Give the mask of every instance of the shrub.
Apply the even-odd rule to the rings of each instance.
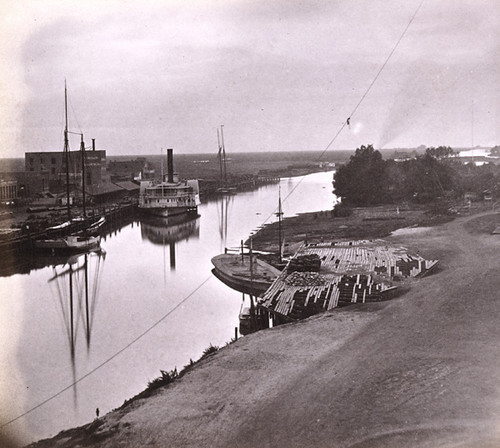
[[[146,390],[151,391],[163,386],[172,383],[178,376],[177,368],[173,368],[175,369],[169,372],[168,371],[160,370],[161,376],[156,378],[149,382]]]
[[[333,211],[333,216],[336,217],[349,217],[352,213],[352,209],[349,207],[341,203],[337,203],[334,208]]]
[[[202,359],[207,356],[218,351],[219,349],[219,347],[217,346],[213,346],[211,343],[203,352],[203,354],[201,358]]]

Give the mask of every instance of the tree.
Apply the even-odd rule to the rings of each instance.
[[[426,154],[439,160],[442,159],[450,157],[456,155],[455,151],[450,147],[440,146],[436,148],[432,147],[426,149]]]
[[[335,175],[335,188],[334,192],[346,202],[357,205],[370,205],[384,202],[386,200],[387,190],[384,180],[385,176],[385,163],[379,151],[373,149],[373,145],[363,146],[355,150],[355,154],[351,156],[349,162],[338,170]]]

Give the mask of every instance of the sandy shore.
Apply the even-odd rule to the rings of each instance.
[[[440,259],[440,270],[434,274],[413,282],[409,291],[394,300],[376,304],[355,305],[319,315],[304,321],[258,332],[240,339],[200,362],[182,378],[156,392],[149,398],[136,400],[86,426],[63,432],[52,439],[38,442],[35,447],[67,447],[82,446],[115,447],[163,446],[182,447],[464,447],[492,448],[500,446],[500,296],[500,236],[491,234],[492,228],[500,223],[500,216],[491,213],[458,218],[453,221],[419,231],[401,231],[387,238],[388,242],[407,247],[428,259]]]

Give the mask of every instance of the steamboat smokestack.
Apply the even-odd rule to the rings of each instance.
[[[167,181],[172,184],[174,180],[174,175],[173,156],[173,149],[169,148],[168,150],[167,148],[167,161],[168,177]]]

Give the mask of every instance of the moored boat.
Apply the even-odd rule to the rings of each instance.
[[[52,238],[45,238],[33,241],[36,249],[43,250],[47,250],[61,252],[82,252],[97,248],[100,243],[100,236],[71,235]]]
[[[229,186],[227,176],[227,160],[224,141],[223,126],[222,124],[220,127],[220,135],[219,133],[219,129],[217,129],[218,149],[218,158],[220,173],[220,186],[216,189],[216,193],[225,196],[237,194],[236,187]]]
[[[84,252],[98,247],[100,243],[100,236],[96,235],[97,230],[104,224],[105,218],[103,217],[95,221],[91,221],[87,220],[85,207],[86,203],[85,190],[85,166],[86,162],[85,155],[85,147],[82,133],[78,134],[81,136],[82,178],[83,217],[79,218],[71,218],[71,207],[69,169],[70,164],[69,155],[69,150],[67,100],[67,90],[65,84],[65,118],[64,141],[65,166],[66,170],[66,205],[68,217],[67,221],[61,224],[48,228],[45,236],[38,238],[33,241],[33,246],[36,250],[56,252],[73,253]]]
[[[166,181],[162,173],[161,181],[142,181],[140,185],[139,202],[138,206],[141,211],[154,216],[167,217],[188,213],[196,214],[199,203],[200,205],[199,192],[199,185],[197,179],[186,180],[180,181],[175,175],[173,169],[173,150],[168,148],[167,153],[168,172]]]
[[[258,259],[252,255],[230,254],[222,254],[213,257],[211,261],[214,266],[212,273],[220,280],[228,286],[238,291],[260,297],[264,294],[281,272],[280,271],[262,260]],[[250,263],[250,255],[253,259]]]

